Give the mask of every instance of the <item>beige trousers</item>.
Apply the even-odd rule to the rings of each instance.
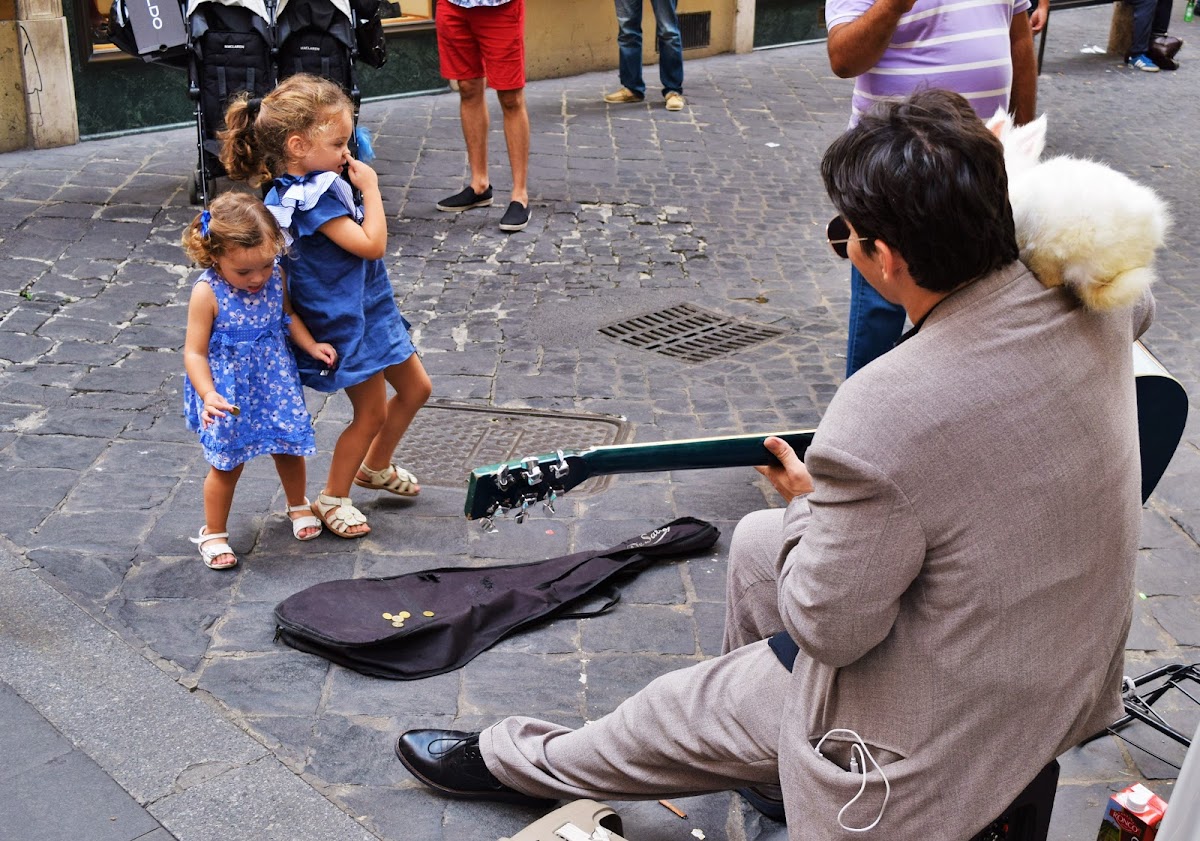
[[[778,509],[753,513],[740,522],[734,532],[729,563],[724,655],[659,677],[606,716],[576,731],[528,717],[509,717],[481,733],[480,748],[487,767],[503,784],[537,797],[632,800],[697,794],[743,787],[778,785],[779,729],[790,675],[764,640],[783,628],[777,607],[777,583],[784,511]]]

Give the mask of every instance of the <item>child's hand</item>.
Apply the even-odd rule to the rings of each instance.
[[[368,165],[356,159],[350,159],[347,165],[347,173],[351,183],[355,187],[364,192],[374,189],[378,190],[378,177],[376,172]]]
[[[336,366],[337,352],[333,346],[327,343],[316,343],[310,348],[309,353],[314,359],[325,363],[327,369],[331,369]]]
[[[238,407],[229,403],[217,390],[211,390],[204,396],[204,408],[201,414],[202,429],[206,429],[220,418],[225,418],[229,412],[235,416],[240,413]]]

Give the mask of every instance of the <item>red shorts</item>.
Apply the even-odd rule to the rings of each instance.
[[[511,0],[498,6],[461,7],[448,0],[437,0],[436,27],[441,76],[455,80],[486,78],[489,86],[497,90],[515,90],[525,87],[524,36],[524,0]]]

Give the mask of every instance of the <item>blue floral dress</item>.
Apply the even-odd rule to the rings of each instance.
[[[255,294],[233,288],[212,269],[206,270],[195,282],[207,282],[215,294],[218,307],[207,352],[215,389],[241,411],[237,417],[230,414],[202,430],[200,417],[204,407],[203,396],[197,394],[188,377],[184,382],[184,413],[188,428],[198,433],[207,463],[220,470],[229,470],[257,456],[267,454],[314,455],[316,451],[312,421],[305,405],[295,362],[284,331],[290,319],[283,310],[283,281],[278,265],[266,285]]]
[[[334,172],[314,172],[302,177],[283,175],[277,179],[264,201],[288,236],[289,246],[282,260],[287,273],[292,306],[317,341],[332,344],[339,355],[336,367],[331,372],[319,361],[300,353],[296,359],[303,384],[318,391],[333,392],[362,382],[388,367],[406,361],[415,351],[408,332],[410,325],[399,312],[383,259],[365,260],[346,251],[317,230],[327,221],[346,215],[361,223],[362,211],[353,202],[349,185]]]

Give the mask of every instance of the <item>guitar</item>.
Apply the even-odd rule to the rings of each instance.
[[[485,530],[492,530],[494,515],[514,510],[516,522],[523,522],[530,506],[541,500],[551,514],[555,499],[593,476],[617,474],[778,464],[778,460],[763,446],[763,441],[772,434],[786,441],[802,457],[811,441],[814,429],[777,433],[751,434],[636,444],[599,446],[580,451],[561,451],[474,469],[469,477],[464,512],[468,519],[482,519]]]
[[[773,433],[754,434],[596,447],[580,451],[563,451],[477,468],[469,476],[464,513],[468,519],[482,519],[485,530],[494,530],[494,516],[514,510],[517,523],[523,522],[530,507],[540,501],[551,514],[555,499],[593,476],[691,469],[702,469],[777,464],[777,460],[762,444],[771,434],[784,439],[802,458],[810,443],[815,429]],[[1139,343],[1133,344],[1133,354],[1142,472],[1142,498],[1145,503],[1167,467],[1182,436],[1188,411],[1187,396],[1181,384]]]
[[[1164,473],[1182,437],[1188,413],[1188,397],[1182,386],[1139,341],[1133,344],[1133,353],[1141,461],[1142,499],[1145,503]]]

